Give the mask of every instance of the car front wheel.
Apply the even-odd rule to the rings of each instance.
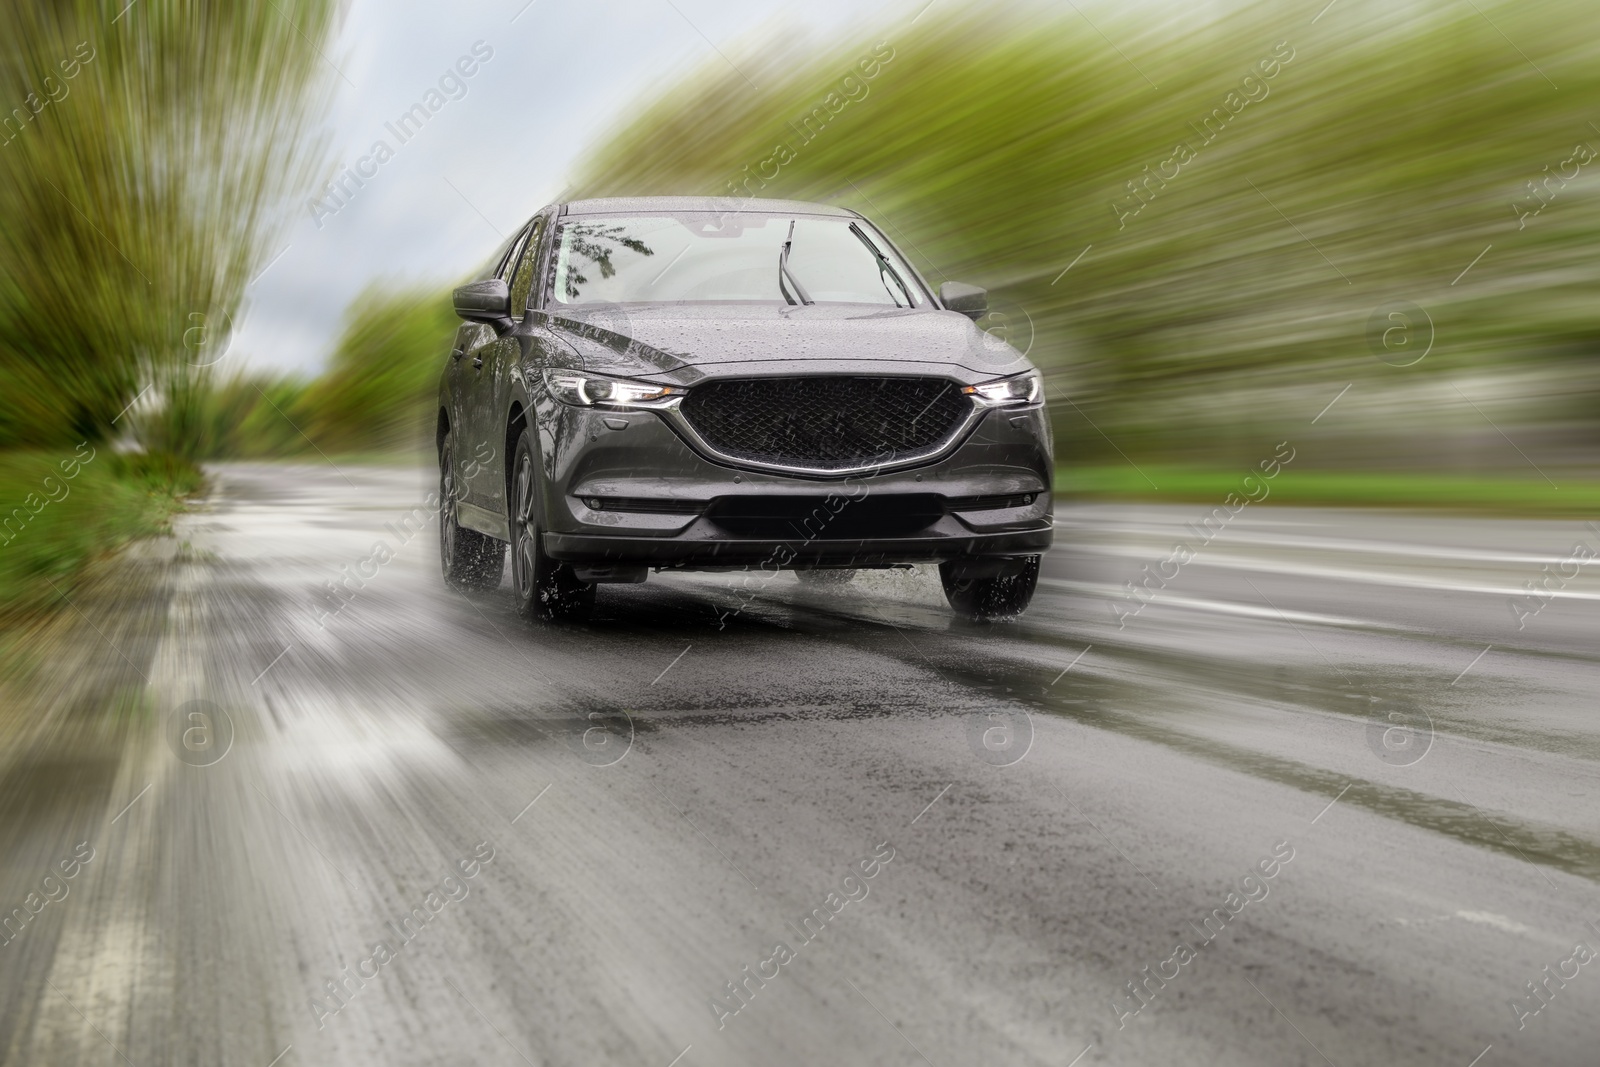
[[[537,464],[528,432],[524,430],[518,440],[514,455],[510,503],[512,582],[519,613],[524,618],[562,620],[582,617],[592,609],[595,601],[595,584],[578,580],[571,565],[552,560],[544,552],[539,520]]]
[[[940,577],[949,604],[959,615],[976,620],[991,620],[1020,616],[1030,603],[1037,584],[1040,556],[1032,555],[1018,558],[988,561],[948,561],[940,564]]]

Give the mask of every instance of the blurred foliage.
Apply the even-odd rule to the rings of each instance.
[[[328,37],[338,11],[338,0],[280,0],[258,5],[209,0],[0,0],[0,626],[54,604],[83,564],[127,540],[156,532],[202,480],[193,461],[207,421],[226,424],[203,368],[205,350],[195,323],[225,324],[238,315],[247,284],[273,251],[283,208],[295,193],[312,184],[321,154],[312,130],[330,72],[315,43]],[[140,437],[144,452],[118,455],[111,437]]]
[[[308,389],[307,402],[314,413],[312,433],[323,447],[342,451],[397,450],[432,444],[439,378],[444,356],[460,323],[454,311],[449,290],[398,287],[378,282],[363,292],[347,311],[346,325],[327,371]]]
[[[296,378],[248,373],[220,379],[208,375],[195,378],[171,394],[162,405],[137,417],[140,440],[149,448],[177,452],[197,459],[254,458],[294,455],[313,451],[313,445],[298,427],[311,425],[312,411],[307,401],[308,383]]]
[[[337,0],[278,0],[263,4],[202,0],[59,0],[51,3],[7,0],[0,4],[0,108],[9,108],[0,160],[0,449],[108,439],[120,412],[147,386],[155,396],[175,397],[201,386],[188,363],[196,353],[184,340],[197,315],[218,323],[238,315],[246,284],[272,253],[284,203],[316,178],[321,143],[310,134],[331,72],[314,42],[326,39],[337,15]],[[186,450],[181,435],[168,444]]]
[[[193,388],[176,391],[166,404],[139,420],[141,438],[149,445],[209,459],[248,459],[323,453],[405,453],[431,449],[441,360],[459,323],[447,291],[379,282],[370,285],[347,309],[345,327],[325,373],[313,380],[248,373],[199,383]]]
[[[130,540],[162,531],[180,504],[180,495],[198,492],[203,482],[199,470],[183,459],[160,454],[115,455],[107,448],[84,444],[77,451],[0,453],[0,629],[59,602],[62,592],[71,593],[72,580],[86,562]]]
[[[600,144],[577,173],[573,195],[721,193],[750,173],[773,177],[758,194],[835,202],[876,218],[936,284],[948,277],[987,286],[1011,337],[1048,371],[1054,399],[1070,393],[1079,407],[1056,405],[1064,454],[1125,452],[1182,460],[1254,459],[1263,433],[1345,434],[1364,464],[1451,461],[1443,433],[1479,434],[1494,444],[1493,462],[1521,462],[1450,386],[1457,384],[1504,427],[1536,424],[1590,447],[1596,442],[1598,306],[1594,163],[1569,185],[1554,182],[1541,215],[1520,220],[1511,202],[1537,206],[1526,183],[1560,170],[1579,142],[1600,146],[1589,105],[1600,86],[1592,45],[1600,34],[1600,8],[1587,0],[1544,3],[1346,0],[1329,10],[1322,1],[1171,10],[1090,8],[1037,4],[940,7],[845,44],[770,43],[728,53],[757,89],[719,57],[661,92]],[[1433,353],[1415,367],[1397,368],[1375,360],[1365,336],[1374,309],[1400,299],[1424,306],[1438,329]],[[878,40],[894,55],[810,142],[791,125],[817,108]],[[1293,55],[1209,144],[1195,130],[1283,41]],[[1118,221],[1134,201],[1127,183],[1173,159],[1180,140],[1197,152],[1170,180],[1145,184],[1140,214]],[[1337,418],[1308,422],[1345,384],[1354,383]],[[796,158],[762,167],[784,143]],[[1491,243],[1494,249],[1457,283],[1452,282]]]

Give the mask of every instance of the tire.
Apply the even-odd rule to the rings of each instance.
[[[940,564],[940,577],[948,602],[956,613],[967,618],[983,621],[1016,617],[1026,610],[1034,594],[1038,578],[1040,556],[1033,555],[1013,560],[986,562],[948,561]]]
[[[513,452],[512,478],[508,498],[510,512],[512,585],[519,614],[526,619],[568,620],[584,617],[592,610],[595,600],[595,584],[579,581],[571,565],[550,559],[544,552],[539,521],[538,464],[528,432],[524,429]]]
[[[836,588],[851,584],[857,573],[856,569],[838,568],[826,569],[802,569],[795,572],[797,578],[801,584],[813,587]]]
[[[447,587],[460,592],[483,592],[495,590],[500,585],[504,568],[505,545],[497,539],[460,526],[458,522],[452,435],[447,431],[440,450],[440,550],[442,574]]]

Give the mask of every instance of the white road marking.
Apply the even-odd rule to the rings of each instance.
[[[1474,923],[1490,926],[1509,933],[1520,934],[1531,934],[1536,932],[1531,928],[1498,914],[1485,912],[1460,910],[1455,913],[1455,917]]]
[[[1529,595],[1525,588],[1470,581],[1454,581],[1418,578],[1394,573],[1335,567],[1306,563],[1269,563],[1257,559],[1216,555],[1196,558],[1196,563],[1215,568],[1290,575],[1306,578],[1319,578],[1442,592],[1459,592],[1508,597],[1525,597]],[[1588,601],[1600,601],[1600,593],[1563,589],[1541,593],[1542,598]],[[1140,556],[1145,555],[1135,550],[1109,554]],[[1158,595],[1157,601],[1167,598]]]
[[[1396,542],[1362,541],[1310,537],[1289,539],[1240,530],[1228,532],[1228,547],[1251,545],[1292,550],[1320,550],[1356,554],[1378,554],[1427,559],[1469,562],[1532,564],[1558,563],[1563,558],[1559,552],[1542,554],[1465,549],[1454,549]],[[1054,524],[1059,529],[1085,530],[1091,535],[1090,539],[1074,541],[1073,546],[1102,550],[1109,554],[1144,556],[1146,552],[1121,540],[1103,542],[1093,539],[1093,534],[1145,534],[1161,542],[1187,533],[1178,527],[1153,524],[1107,524],[1058,520]]]
[[[1164,605],[1214,613],[1297,622],[1311,625],[1389,629],[1400,630],[1405,628],[1390,626],[1366,620],[1316,613],[1274,609],[1270,607],[1225,601],[1184,597],[1168,594],[1158,594],[1149,604]],[[1110,598],[1121,597],[1121,589],[1106,583],[1091,583],[1065,579],[1041,578],[1037,582],[1043,586]]]

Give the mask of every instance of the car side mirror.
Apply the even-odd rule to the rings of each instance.
[[[453,291],[453,301],[456,314],[464,320],[505,327],[510,325],[510,295],[507,283],[499,278],[469,283],[457,288]]]
[[[982,288],[958,282],[948,281],[940,285],[939,294],[940,301],[947,310],[959,312],[974,320],[984,317],[988,310],[987,291]]]

